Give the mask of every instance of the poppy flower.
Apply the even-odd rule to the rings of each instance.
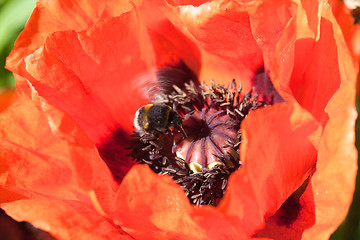
[[[17,83],[16,101],[0,114],[1,178],[1,208],[16,221],[27,221],[61,239],[327,239],[345,217],[354,189],[357,156],[354,141],[356,66],[329,5],[326,1],[148,1],[127,3],[123,1],[86,1],[59,0],[39,2],[7,61],[7,68],[14,73]],[[163,131],[157,126],[151,130],[143,121],[149,121],[149,111],[159,100],[162,107],[158,111],[167,122]],[[133,135],[134,115],[143,117]],[[171,119],[178,118],[183,122],[172,124]]]

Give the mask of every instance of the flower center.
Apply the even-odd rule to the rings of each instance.
[[[190,115],[185,115],[183,122],[183,127],[186,133],[188,133],[188,138],[182,139],[173,146],[173,152],[180,158],[186,162],[194,173],[202,172],[202,168],[212,169],[217,165],[224,164],[220,160],[220,156],[224,155],[231,149],[227,142],[236,143],[236,133],[234,129],[229,129],[226,123],[231,118],[226,114],[224,110],[217,110],[213,108],[207,109],[205,107],[200,110]]]
[[[184,85],[183,89],[173,85],[173,91],[159,98],[163,101],[146,105],[140,108],[137,113],[134,122],[137,129],[134,133],[131,145],[131,155],[136,162],[148,164],[155,173],[170,175],[183,189],[191,203],[198,205],[217,205],[225,192],[229,175],[241,166],[241,162],[239,158],[239,147],[241,140],[240,124],[249,112],[263,106],[263,102],[257,101],[252,91],[245,95],[241,95],[241,88],[237,88],[234,80],[228,87],[212,84],[211,86],[205,85],[196,85],[192,82]]]

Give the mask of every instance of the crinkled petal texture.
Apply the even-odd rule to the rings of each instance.
[[[7,67],[15,73],[19,90],[18,101],[3,112],[0,118],[1,132],[1,207],[15,219],[28,221],[61,239],[98,238],[110,239],[127,238],[127,234],[140,239],[326,239],[344,218],[352,197],[356,171],[356,150],[354,144],[354,122],[357,114],[354,109],[356,68],[329,5],[324,1],[223,1],[149,1],[129,3],[122,1],[88,1],[59,0],[55,1],[40,1],[7,62]],[[149,73],[156,67],[177,63],[181,59],[202,79],[226,84],[235,77],[247,91],[252,87],[252,80],[258,69],[265,69],[279,93],[288,102],[270,106],[251,112],[242,124],[241,168],[230,177],[227,192],[218,207],[195,207],[190,204],[183,191],[170,177],[156,175],[145,165],[133,166],[125,148],[129,143],[134,113],[141,106],[149,101],[149,94],[156,83]]]
[[[30,54],[44,44],[44,43],[49,34],[59,31],[73,30],[78,31],[84,30],[92,25],[107,18],[119,15],[131,9],[131,3],[123,0],[120,5],[118,0],[109,0],[105,2],[101,2],[94,0],[80,0],[78,1],[64,0],[58,1],[39,1],[30,18],[24,30],[20,35],[14,46],[16,50],[12,52],[8,59],[9,65],[16,65],[21,58]]]
[[[304,4],[302,8],[299,7],[297,13],[279,42],[277,54],[274,64],[272,79],[287,100],[295,99],[316,118],[324,128],[319,142],[318,149],[317,171],[312,178],[310,183],[314,205],[316,217],[314,226],[303,233],[303,239],[327,239],[345,217],[350,202],[354,187],[357,155],[354,143],[354,124],[356,117],[356,112],[354,107],[355,97],[355,83],[358,69],[354,66],[352,59],[329,5],[320,3],[318,7]],[[305,194],[300,200],[307,204],[309,200]],[[304,223],[298,222],[296,226],[300,227]],[[318,17],[311,21],[312,14]],[[299,31],[300,23],[304,31]],[[294,69],[289,74],[288,69]],[[272,225],[277,220],[273,218]]]
[[[36,104],[23,94],[19,94],[15,103],[2,112],[0,117],[1,159],[0,177],[1,207],[17,221],[29,221],[36,227],[46,230],[55,237],[61,239],[84,239],[88,238],[103,239],[128,239],[128,235],[124,233],[120,227],[113,225],[111,220],[106,217],[109,213],[109,206],[113,205],[110,194],[117,186],[105,164],[98,155],[95,146],[82,134],[77,134],[77,142],[70,143],[55,136],[51,130],[49,123],[56,124],[55,122],[50,122],[39,106],[46,107],[44,102]],[[65,119],[60,125],[65,128],[66,124],[74,133],[77,126]],[[62,116],[62,112],[58,112],[58,117]]]
[[[140,28],[134,13],[127,13],[117,17],[103,21],[89,29],[78,33],[73,30],[56,32],[48,36],[43,46],[28,56],[22,59],[19,65],[20,74],[28,79],[36,90],[51,103],[62,109],[78,122],[94,142],[98,142],[109,134],[108,129],[114,130],[121,123],[124,130],[130,132],[132,128],[132,114],[140,105],[145,103],[144,98],[136,91],[134,79],[136,75],[146,70],[146,62],[141,57],[141,47],[140,43],[142,39]]]

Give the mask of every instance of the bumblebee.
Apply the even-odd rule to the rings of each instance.
[[[168,132],[169,128],[176,129],[180,129],[186,137],[186,134],[182,126],[182,119],[170,106],[163,104],[147,104],[138,109],[135,115],[134,122],[134,127],[138,130],[148,133],[154,134],[157,132],[161,132],[165,133]]]

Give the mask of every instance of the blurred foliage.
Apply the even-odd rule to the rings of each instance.
[[[15,87],[15,81],[13,75],[9,71],[4,68],[6,58],[9,54],[17,37],[24,27],[24,26],[32,11],[36,4],[36,0],[0,0],[0,88],[5,87]]]
[[[17,37],[22,30],[33,9],[35,6],[36,0],[0,0],[0,89],[4,87],[15,87],[15,81],[13,75],[8,70],[4,69],[6,58],[9,54]],[[349,211],[347,218],[345,220],[329,239],[334,240],[347,240],[360,239],[360,183],[359,170],[356,185],[356,189],[354,195],[354,199]],[[358,150],[360,146],[360,122],[358,118],[356,125],[356,144]],[[358,83],[357,90],[358,93],[356,101],[358,111],[359,113],[360,101],[360,87]],[[358,82],[360,82],[360,78]]]

